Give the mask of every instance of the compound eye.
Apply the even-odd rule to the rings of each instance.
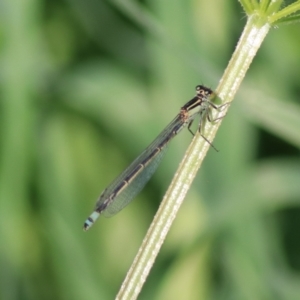
[[[196,87],[196,91],[198,91],[202,90],[202,86],[201,85],[197,85]]]
[[[213,91],[210,89],[202,85],[197,85],[196,87],[196,91],[198,96],[207,97],[211,95],[212,93],[213,95]]]

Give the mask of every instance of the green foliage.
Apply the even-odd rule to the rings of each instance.
[[[183,132],[171,143],[168,155],[150,183],[131,205],[112,219],[101,218],[87,234],[80,229],[103,188],[131,162],[178,112],[181,106],[195,94],[194,88],[198,83],[216,87],[245,23],[244,13],[238,2],[217,0],[211,1],[147,1],[143,7],[132,1],[18,1],[4,0],[1,5],[0,34],[1,83],[0,218],[0,299],[110,299],[114,298],[162,197],[191,138],[188,132]],[[297,299],[300,292],[299,276],[300,176],[299,148],[300,108],[299,102],[300,54],[299,24],[271,31],[249,71],[214,143],[221,152],[211,150],[180,212],[139,299]],[[273,15],[272,25],[298,20],[298,15],[290,10],[296,1]],[[240,1],[248,15],[254,9],[268,10],[271,1],[245,1]]]
[[[239,0],[242,6],[245,11],[249,16],[255,14],[261,17],[266,17],[269,23],[273,25],[284,24],[291,24],[299,22],[299,13],[297,13],[300,8],[300,1],[294,1],[272,0],[274,1],[268,0],[263,0],[259,1],[255,0]]]

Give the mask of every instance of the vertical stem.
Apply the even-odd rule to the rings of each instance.
[[[133,263],[121,287],[116,299],[136,299],[141,290],[174,219],[183,201],[210,146],[198,134],[193,140],[186,153],[183,160],[180,165],[152,223]],[[248,20],[238,44],[226,70],[220,82],[216,92],[222,103],[230,103],[238,89],[252,61],[270,28],[270,24],[262,23],[262,19],[257,16],[250,16]],[[221,122],[214,124],[206,122],[204,134],[207,139],[212,141]],[[221,112],[216,113],[215,118],[222,117],[226,112],[229,106],[228,104]]]

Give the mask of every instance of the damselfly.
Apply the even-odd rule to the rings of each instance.
[[[211,122],[210,113],[210,108],[218,109],[218,107],[210,101],[213,94],[212,90],[199,84],[196,88],[196,96],[186,103],[181,109],[179,113],[173,120],[158,136],[109,186],[103,191],[96,203],[94,211],[86,220],[84,224],[84,230],[88,230],[98,218],[102,214],[107,217],[112,216],[124,208],[142,189],[151,177],[157,168],[164,154],[168,144],[174,136],[176,136],[184,127],[188,126],[188,130],[192,132],[190,128],[196,116],[200,114],[199,131],[203,120],[207,119]],[[202,136],[205,140],[209,142],[203,135]]]

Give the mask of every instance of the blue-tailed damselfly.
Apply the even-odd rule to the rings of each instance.
[[[186,103],[181,109],[179,113],[173,120],[159,135],[110,185],[104,190],[98,199],[94,211],[86,220],[84,224],[84,230],[88,230],[98,218],[102,214],[107,217],[112,216],[124,208],[142,189],[151,177],[157,168],[164,154],[167,145],[173,137],[177,135],[184,127],[188,126],[189,132],[192,123],[196,116],[200,114],[199,129],[204,118],[210,120],[209,116],[211,107],[217,109],[217,106],[210,101],[213,91],[205,86],[199,85],[196,88],[196,96]]]

